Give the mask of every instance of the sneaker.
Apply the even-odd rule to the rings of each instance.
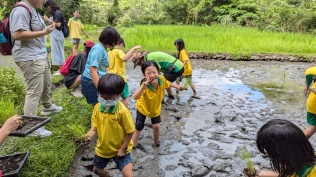
[[[42,115],[46,116],[51,114],[55,112],[59,112],[64,108],[54,105],[56,104],[51,104],[51,107],[49,108],[45,108],[43,107],[41,112],[41,116]]]
[[[31,136],[37,136],[46,137],[51,135],[53,133],[50,131],[45,129],[45,126],[43,126],[39,128],[30,134],[28,135]]]
[[[82,92],[80,87],[79,86],[72,91],[74,92],[71,92],[72,95],[78,98],[82,98],[83,96]]]
[[[55,76],[61,76],[62,75],[58,69],[54,74],[51,75]]]

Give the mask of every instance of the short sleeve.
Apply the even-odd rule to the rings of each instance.
[[[169,88],[170,87],[170,83],[164,76],[160,76],[160,77],[162,81],[162,87],[165,88]]]
[[[120,118],[121,116],[121,124],[122,124],[124,129],[126,133],[133,133],[135,130],[135,125],[131,114],[129,110],[126,109],[126,110],[122,112]]]
[[[21,30],[27,31],[31,31],[30,29],[30,25],[31,17],[28,11],[23,7],[17,7],[13,9],[10,15],[10,32],[13,32],[11,33]]]
[[[101,62],[104,57],[103,51],[102,53],[100,50],[94,50],[89,53],[89,58],[91,58],[92,59],[90,63],[90,68],[91,66],[96,67],[98,68]]]
[[[71,17],[68,21],[68,24],[67,24],[70,28],[72,18]]]
[[[179,56],[179,60],[183,62],[187,60],[189,60],[189,58],[185,50],[181,50]]]
[[[100,108],[100,103],[98,103],[98,104],[94,106],[94,108],[91,118],[91,127],[97,127],[97,117],[100,111],[99,112]]]
[[[122,50],[118,50],[118,56],[122,61],[124,59],[125,55],[125,54]]]

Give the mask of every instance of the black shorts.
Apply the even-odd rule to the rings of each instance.
[[[168,81],[172,83],[173,82],[177,79],[177,77],[182,75],[184,72],[184,66],[182,69],[177,72],[168,72],[164,74],[164,76]]]
[[[136,115],[136,123],[135,121],[136,129],[138,130],[142,130],[144,128],[144,124],[145,122],[146,116],[141,113],[137,110]],[[151,118],[151,123],[154,124],[159,124],[161,121],[160,114],[159,116]]]

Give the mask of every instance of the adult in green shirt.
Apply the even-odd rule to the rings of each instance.
[[[144,61],[152,60],[156,62],[157,63],[160,70],[160,71],[164,73],[164,77],[170,82],[173,83],[176,79],[177,77],[182,75],[184,71],[184,66],[182,62],[173,56],[163,52],[158,51],[156,52],[147,52],[137,53],[137,54],[133,56],[134,68],[138,65],[138,67],[142,65]],[[167,90],[168,94],[168,97],[174,99],[171,86]]]

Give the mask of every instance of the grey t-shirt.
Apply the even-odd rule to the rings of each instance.
[[[23,61],[44,59],[47,57],[46,44],[46,40],[45,35],[31,39],[23,40],[15,40],[14,45],[12,49],[12,54],[15,62],[19,62]],[[16,31],[20,30],[31,31],[30,26],[31,21],[31,25],[32,31],[40,31],[45,30],[46,26],[42,18],[38,12],[32,7],[23,2],[18,2],[24,4],[28,6],[32,13],[32,18],[27,9],[23,7],[15,7],[12,11],[10,15],[10,30],[11,34]]]

